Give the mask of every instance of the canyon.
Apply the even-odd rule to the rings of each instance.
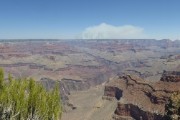
[[[10,73],[15,78],[22,78],[31,77],[40,82],[49,90],[52,89],[57,81],[59,84],[64,113],[62,119],[65,120],[124,120],[130,119],[143,120],[156,120],[165,119],[164,116],[165,112],[164,107],[172,93],[180,90],[178,87],[180,83],[180,40],[173,41],[165,39],[163,40],[145,39],[99,40],[57,40],[53,39],[49,40],[42,39],[36,40],[14,40],[0,40],[0,67],[3,67],[6,73]],[[9,75],[5,75],[6,79]]]

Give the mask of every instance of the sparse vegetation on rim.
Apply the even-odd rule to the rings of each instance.
[[[167,105],[166,106],[166,116],[171,120],[179,120],[180,118],[180,92],[176,92],[172,94]]]
[[[46,91],[46,90],[40,83],[36,83],[32,78],[26,79],[20,79],[16,80],[12,78],[10,74],[9,74],[8,78],[8,82],[4,80],[4,73],[3,69],[0,68],[0,119],[3,120],[60,120],[61,118],[62,110],[60,98],[59,89],[59,88],[57,84],[54,89],[50,91]]]

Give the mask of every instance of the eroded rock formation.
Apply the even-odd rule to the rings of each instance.
[[[119,99],[118,103],[117,108],[114,113],[114,119],[116,120],[120,120],[124,119],[124,116],[128,117],[132,117],[133,119],[140,120],[158,120],[165,119],[164,114],[165,116],[165,105],[167,102],[171,94],[175,92],[180,91],[180,84],[179,79],[180,75],[179,72],[175,71],[168,71],[170,72],[164,71],[164,72],[160,81],[156,82],[152,82],[146,81],[136,76],[130,75],[126,75],[118,76],[113,79],[109,81],[105,87],[104,96],[103,98],[116,98],[118,101]],[[117,91],[121,91],[121,97],[117,99]]]
[[[176,71],[165,71],[164,70],[163,75],[161,79],[161,81],[170,82],[180,82],[180,72]]]
[[[126,118],[130,119],[141,120],[162,120],[166,118],[162,115],[154,113],[147,111],[145,111],[140,108],[136,105],[132,104],[123,104],[119,103],[118,102],[117,107],[114,113],[116,114],[112,116],[114,117],[113,118],[116,120],[121,120]]]

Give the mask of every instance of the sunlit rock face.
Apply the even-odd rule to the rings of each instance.
[[[165,105],[168,101],[172,93],[179,91],[180,91],[179,85],[180,85],[179,77],[180,77],[179,71],[164,71],[161,79],[157,82],[151,82],[143,80],[143,79],[136,76],[130,75],[124,75],[115,77],[106,84],[104,91],[104,96],[106,96],[102,98],[116,98],[117,90],[120,90],[122,95],[118,102],[117,107],[114,113],[114,119],[117,120],[121,120],[124,116],[131,117],[134,119],[139,120],[165,120]]]

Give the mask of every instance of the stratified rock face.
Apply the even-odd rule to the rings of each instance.
[[[115,120],[120,120],[125,117],[123,116],[128,116],[133,118],[137,120],[157,120],[166,119],[163,117],[165,113],[165,105],[167,102],[170,96],[173,92],[180,91],[180,87],[179,74],[180,72],[174,71],[172,72],[164,72],[164,73],[160,81],[156,82],[149,82],[142,79],[138,77],[130,75],[124,75],[115,77],[114,79],[109,81],[105,87],[104,95],[105,97],[104,98],[112,97],[116,98],[117,90],[121,92],[121,96],[118,100],[120,99],[116,110],[115,111]],[[174,77],[169,77],[169,76],[173,76]]]
[[[121,116],[131,116],[130,109],[131,105],[130,107],[130,104],[121,104],[119,102],[115,111],[115,114]]]
[[[86,90],[90,88],[90,84],[89,84],[85,81],[80,80],[70,79],[63,78],[61,82],[64,83],[69,90],[72,91]]]
[[[176,71],[164,71],[162,76],[161,81],[170,82],[180,82],[180,72]]]
[[[158,114],[145,111],[144,111],[137,106],[132,104],[124,104],[118,103],[117,107],[115,111],[116,118],[117,116],[116,120],[122,120],[122,115],[125,119],[125,117],[129,117],[130,116],[136,120],[162,120],[165,118],[161,115],[158,115]],[[118,114],[119,117],[117,117]]]
[[[122,89],[121,91],[118,87],[106,86],[105,85],[105,89],[106,93],[105,91],[104,96],[108,96],[112,98],[116,98],[117,100],[121,100],[120,99],[122,96]]]

